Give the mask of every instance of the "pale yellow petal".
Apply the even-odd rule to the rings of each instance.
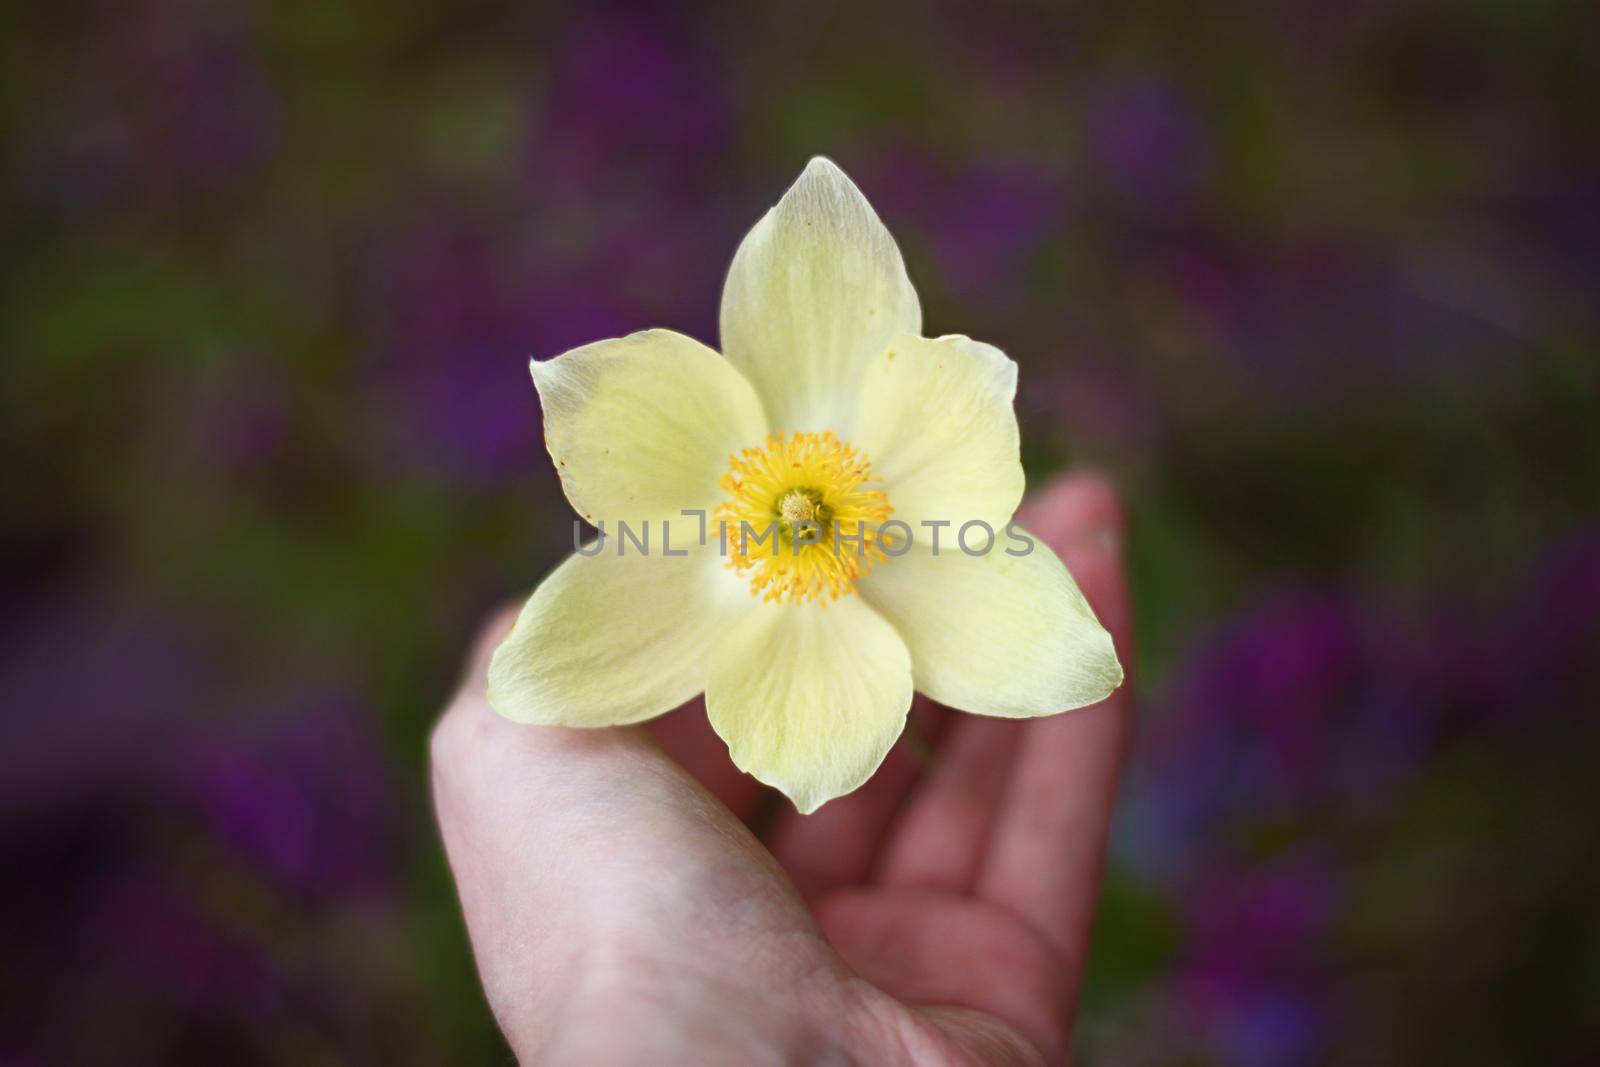
[[[541,583],[492,657],[488,673],[490,705],[511,720],[549,725],[604,726],[637,722],[668,711],[704,691],[709,652],[722,633],[753,605],[748,589],[728,572],[714,547],[691,549],[688,556],[639,555],[632,544],[608,538],[597,556],[572,555]]]
[[[855,429],[849,438],[872,463],[874,476],[886,488],[895,517],[910,524],[920,539],[922,522],[949,522],[948,536],[968,520],[980,519],[997,528],[1010,520],[1023,495],[1025,478],[1020,459],[1019,431],[1013,405],[1017,382],[1016,365],[997,348],[957,335],[931,339],[902,334],[865,368]]]
[[[828,606],[763,604],[724,637],[713,652],[706,694],[707,715],[738,767],[786,794],[803,814],[811,812],[828,800],[851,792],[871,776],[903,730],[913,692],[910,660],[903,642],[888,623],[857,597],[847,597]]]
[[[551,360],[532,362],[531,371],[543,405],[545,438],[570,503],[592,524],[603,522],[608,533],[622,520],[634,527],[645,521],[681,520],[681,509],[713,509],[723,496],[716,483],[731,454],[760,441],[768,431],[761,405],[749,382],[718,353],[691,338],[666,330],[650,330],[577,348]]]
[[[911,651],[917,689],[943,704],[969,712],[1015,718],[1052,714],[1099,702],[1119,686],[1124,678],[1109,635],[1098,621],[1065,566],[1043,542],[1017,528],[1015,538],[1000,530],[991,551],[972,557],[955,545],[943,545],[936,556],[924,544],[879,565],[858,585],[863,596],[895,626]],[[967,544],[976,552],[982,545],[981,532],[974,529]]]
[[[858,395],[861,371],[898,333],[920,333],[922,312],[896,244],[864,196],[838,166],[821,157],[813,159],[797,181],[749,233],[735,255],[724,289],[721,312],[721,337],[724,354],[747,375],[760,394],[775,432],[835,430],[843,435]]]

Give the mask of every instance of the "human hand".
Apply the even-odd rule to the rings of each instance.
[[[518,726],[491,711],[484,694],[487,657],[515,616],[508,612],[486,628],[466,682],[436,726],[432,743],[434,802],[489,1004],[519,1060],[543,1064],[851,1064],[980,1065],[1065,1062],[1128,720],[1126,685],[1098,705],[1062,715],[1021,721],[949,713],[919,698],[912,717],[935,751],[923,770],[908,736],[864,787],[804,817],[785,807],[758,838],[749,827],[766,791],[734,768],[697,702],[648,726],[591,730]],[[1119,548],[1123,522],[1114,494],[1101,479],[1080,473],[1051,485],[1020,518],[1061,556],[1128,664],[1129,612]]]

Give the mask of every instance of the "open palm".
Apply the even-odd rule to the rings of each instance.
[[[803,818],[786,807],[767,819],[771,794],[735,769],[696,704],[642,728],[584,731],[514,726],[487,708],[481,654],[433,736],[434,790],[439,819],[490,1005],[519,1059],[548,1064],[1018,1064],[1064,1062],[1127,722],[1124,689],[1093,709],[1024,722],[955,714],[917,701],[915,727],[865,787]],[[1061,555],[1128,662],[1128,609],[1118,554],[1121,513],[1104,482],[1082,474],[1056,484],[1028,509],[1028,526]],[[490,628],[484,649],[501,635],[508,619]]]

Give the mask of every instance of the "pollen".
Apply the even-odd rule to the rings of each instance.
[[[809,523],[815,521],[819,508],[817,503],[804,490],[791,490],[780,498],[778,510],[780,519],[791,524]]]
[[[892,512],[885,492],[874,483],[870,462],[854,448],[827,432],[770,435],[760,447],[747,448],[730,458],[728,469],[718,482],[728,496],[713,515],[720,541],[731,568],[748,576],[752,591],[768,602],[801,603],[814,600],[824,604],[855,591],[856,581],[885,559],[881,527]]]

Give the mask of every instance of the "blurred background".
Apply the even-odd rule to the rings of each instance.
[[[1353,0],[1343,4],[807,4],[764,15],[743,4],[585,5],[72,0],[11,11],[0,43],[6,152],[0,643],[1,1063],[505,1063],[480,994],[428,808],[424,739],[483,612],[532,586],[570,544],[569,514],[544,451],[525,359],[647,326],[671,326],[713,343],[721,279],[738,240],[815,152],[831,155],[856,179],[901,241],[932,332],[969,332],[1015,356],[1030,480],[1085,462],[1112,471],[1130,496],[1143,708],[1078,1038],[1086,1065],[1592,1064],[1600,1050],[1600,615],[1600,14],[1589,4]]]

